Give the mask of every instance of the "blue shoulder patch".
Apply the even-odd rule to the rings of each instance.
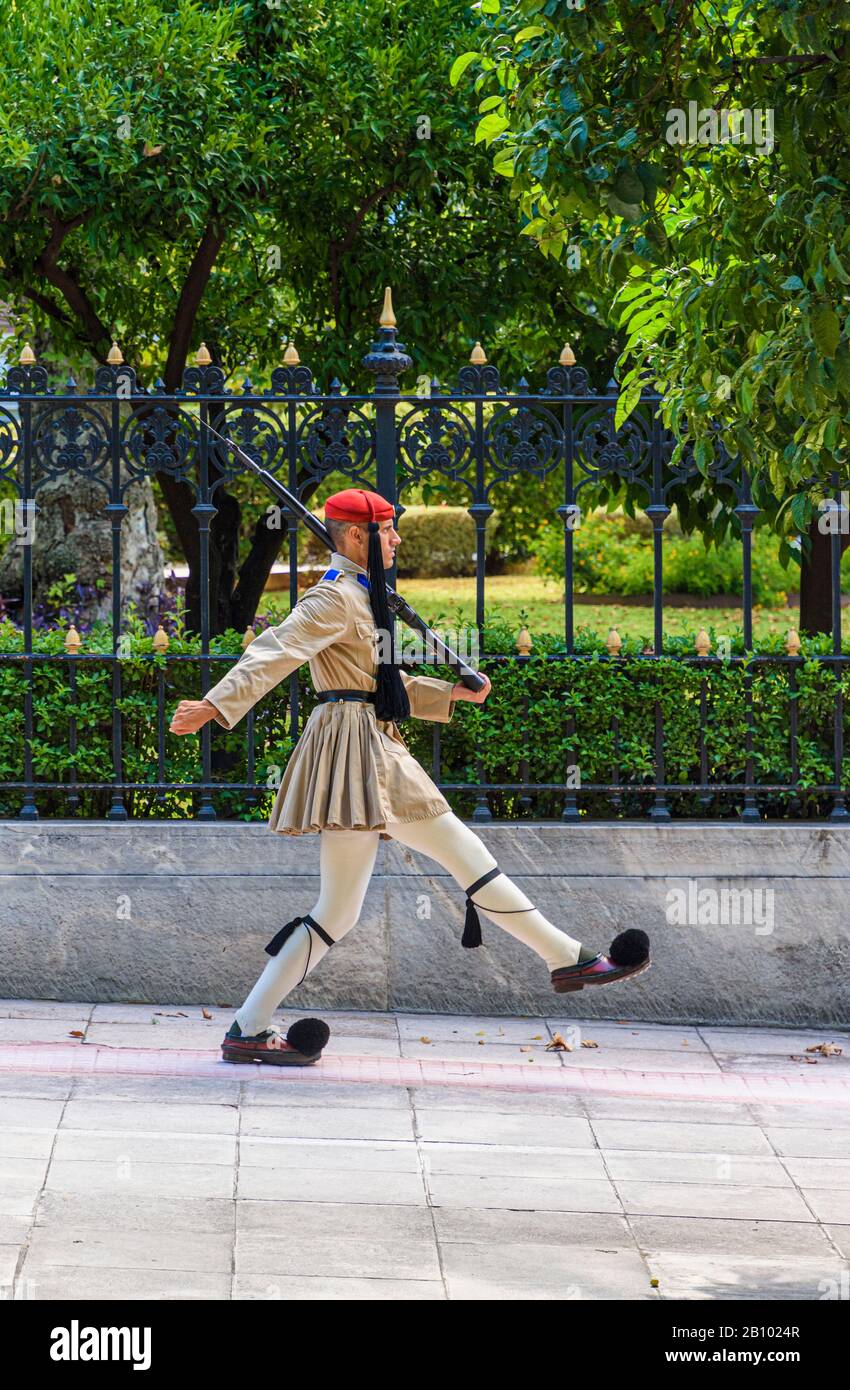
[[[321,576],[321,580],[329,580],[334,581],[343,576],[346,571],[331,567]],[[369,591],[370,587],[369,580],[365,575],[357,574],[356,579]]]

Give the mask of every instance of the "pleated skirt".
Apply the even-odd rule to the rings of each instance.
[[[269,819],[269,828],[277,834],[296,835],[319,832],[323,829],[384,830],[388,822],[426,819],[451,810],[448,801],[407,748],[393,722],[377,720],[371,703],[341,701],[319,704],[313,709],[288,763]]]

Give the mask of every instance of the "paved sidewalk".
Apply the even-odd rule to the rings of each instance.
[[[0,1001],[0,1295],[10,1298],[259,1299],[850,1299],[850,1033],[657,1026],[547,1018],[476,1018],[441,1015],[325,1013],[333,1034],[321,1064],[295,1069],[225,1065],[217,1049],[234,1011],[186,1006]],[[297,1014],[287,1010],[277,1020],[284,1028]]]

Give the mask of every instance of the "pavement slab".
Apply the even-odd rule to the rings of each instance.
[[[326,1013],[332,1038],[319,1064],[305,1068],[233,1067],[220,1060],[219,1045],[234,1010],[179,1003],[133,1004],[0,1000],[0,1295],[40,1299],[425,1301],[758,1300],[837,1298],[850,1280],[850,1033],[695,1027],[532,1016],[504,1017],[352,1011]],[[826,1042],[842,1053],[808,1052]]]

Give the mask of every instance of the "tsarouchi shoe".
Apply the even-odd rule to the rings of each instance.
[[[580,964],[558,968],[550,974],[555,993],[570,992],[582,989],[586,986],[610,983],[643,973],[651,965],[648,934],[639,929],[632,928],[620,933],[610,945],[608,955],[600,954]]]
[[[222,1045],[222,1059],[231,1062],[256,1062],[274,1065],[306,1065],[314,1063],[319,1059],[331,1033],[325,1021],[313,1018],[304,1018],[292,1023],[284,1037],[280,1030],[274,1027],[268,1028],[258,1035],[244,1036],[235,1023],[225,1036]]]

